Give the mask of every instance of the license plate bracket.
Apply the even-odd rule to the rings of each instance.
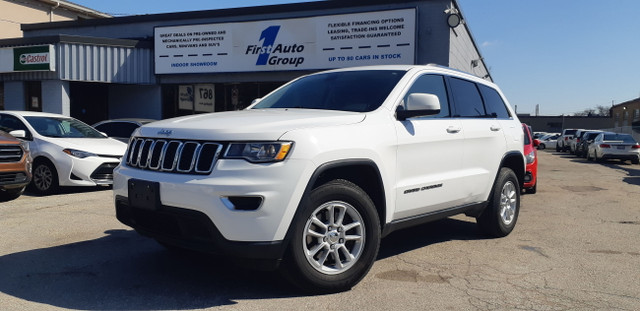
[[[128,194],[129,204],[131,207],[149,210],[159,210],[161,203],[160,198],[160,194],[159,189],[160,187],[158,182],[154,182],[142,180],[134,179],[130,179],[128,182]]]

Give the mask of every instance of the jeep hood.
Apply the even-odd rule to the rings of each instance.
[[[365,117],[364,113],[325,110],[299,109],[262,109],[260,110],[247,110],[213,113],[182,117],[158,121],[144,126],[139,129],[138,136],[149,137],[164,137],[172,139],[218,140],[222,141],[239,140],[276,140],[285,133],[291,130],[352,124],[361,122]]]

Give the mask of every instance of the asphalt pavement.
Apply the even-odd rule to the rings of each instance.
[[[28,193],[13,201],[0,203],[0,310],[378,310],[640,310],[640,166],[617,162],[595,163],[552,151],[539,152],[539,185],[537,194],[523,195],[520,216],[515,230],[505,238],[487,239],[478,232],[474,219],[460,216],[396,232],[383,240],[377,261],[365,279],[350,291],[331,295],[305,296],[290,286],[277,272],[258,272],[239,267],[225,258],[170,252],[151,239],[142,237],[116,220],[110,189],[70,189],[59,195],[37,196]]]

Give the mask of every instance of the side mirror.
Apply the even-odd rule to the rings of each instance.
[[[398,120],[403,121],[408,118],[422,116],[435,115],[440,113],[441,108],[440,104],[439,99],[436,95],[424,93],[414,93],[409,95],[405,104],[405,107],[399,106],[396,111],[396,116]]]
[[[10,131],[9,134],[17,138],[26,138],[26,132],[23,130],[13,130],[15,131]]]

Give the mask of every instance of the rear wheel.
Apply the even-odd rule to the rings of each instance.
[[[327,293],[349,290],[363,278],[372,266],[377,255],[380,241],[380,223],[374,204],[366,193],[356,185],[345,180],[334,180],[319,187],[312,191],[309,196],[303,199],[301,216],[293,225],[292,237],[284,263],[282,267],[287,278],[295,285],[305,291],[316,293]]]
[[[603,159],[598,157],[597,152],[598,151],[594,151],[594,160],[597,162],[603,162]]]
[[[539,144],[538,149],[542,149],[540,150],[546,149],[546,145],[544,143],[540,143],[542,144]]]
[[[480,216],[476,218],[478,225],[483,232],[494,237],[503,237],[509,234],[514,228],[519,214],[520,198],[520,192],[518,180],[514,172],[508,168],[501,168],[491,193],[489,204]]]

